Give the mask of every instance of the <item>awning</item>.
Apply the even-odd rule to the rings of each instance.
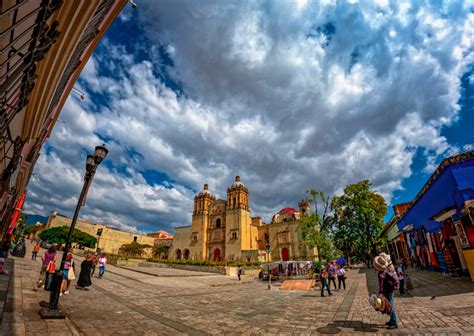
[[[428,232],[436,232],[441,228],[445,219],[452,217],[458,217],[462,214],[465,207],[465,203],[474,199],[474,157],[466,160],[449,164],[433,175],[425,188],[417,197],[415,201],[404,215],[398,222],[399,229],[411,228],[411,224],[416,229],[424,226]]]
[[[24,192],[18,200],[12,216],[11,222],[9,227],[7,233],[12,234],[13,231],[16,226],[18,220],[21,214],[22,210],[22,209],[26,195],[26,192]]]

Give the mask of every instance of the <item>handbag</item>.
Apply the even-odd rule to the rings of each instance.
[[[75,280],[74,266],[74,262],[73,261],[68,271],[67,278],[67,280]]]

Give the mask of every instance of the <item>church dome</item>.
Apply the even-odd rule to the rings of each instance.
[[[247,189],[245,185],[245,184],[240,181],[240,176],[236,176],[235,181],[234,183],[229,186],[229,189],[232,189],[240,187]]]
[[[212,198],[213,197],[212,193],[208,190],[208,185],[207,182],[204,186],[203,190],[198,193],[197,196],[208,196]]]
[[[277,213],[280,215],[289,214],[287,215],[293,216],[297,211],[297,210],[291,207],[287,207],[282,209]]]

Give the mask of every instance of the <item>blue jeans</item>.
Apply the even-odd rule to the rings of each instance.
[[[105,266],[99,266],[99,277],[102,277],[105,272]]]
[[[322,279],[321,282],[321,296],[324,296],[324,289],[327,288],[328,294],[331,295],[330,287],[326,279]]]
[[[388,295],[388,299],[390,303],[392,311],[391,314],[390,322],[394,323],[395,325],[397,322],[397,318],[395,310],[394,299],[394,295],[395,294],[391,293],[389,294]]]

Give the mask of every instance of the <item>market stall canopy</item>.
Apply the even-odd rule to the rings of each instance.
[[[469,201],[474,200],[474,151],[473,151],[448,158],[443,161],[419,193],[411,206],[405,214],[400,219],[397,224],[400,230],[407,228],[411,228],[411,224],[416,229],[424,226],[427,231],[432,232],[438,231],[442,225],[442,221],[446,220],[447,218],[460,216],[466,205]]]

